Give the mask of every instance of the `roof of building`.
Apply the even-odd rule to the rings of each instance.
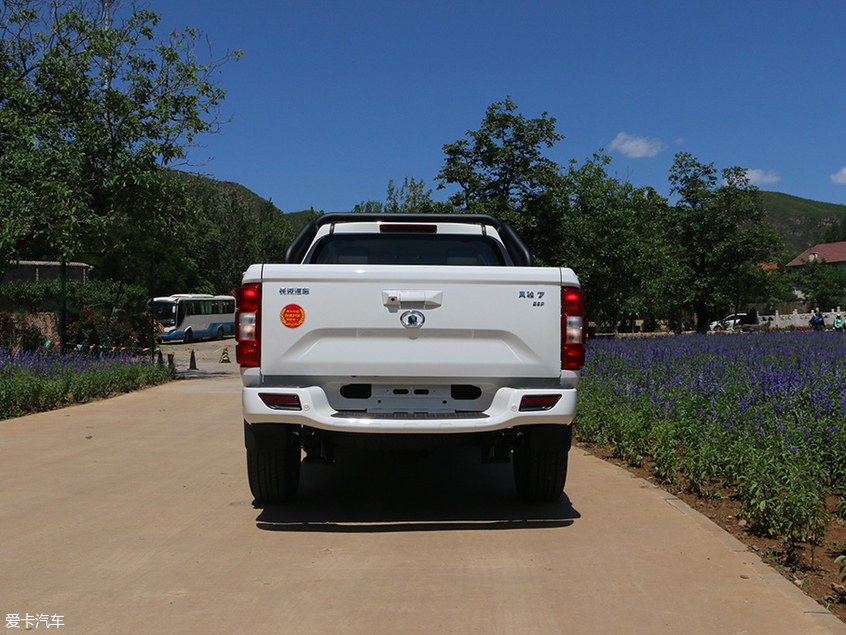
[[[16,266],[20,265],[29,266],[61,266],[61,262],[55,261],[24,260],[17,260],[13,259],[9,261],[9,265]],[[71,267],[87,267],[93,269],[94,267],[87,263],[69,261],[64,264]]]
[[[846,241],[840,242],[819,244],[810,248],[795,258],[787,264],[787,267],[797,267],[815,261],[824,261],[828,263],[846,263]]]

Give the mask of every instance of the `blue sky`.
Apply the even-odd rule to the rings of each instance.
[[[219,135],[205,137],[191,153],[192,162],[209,161],[195,170],[217,179],[240,183],[288,212],[310,208],[342,212],[367,199],[384,201],[389,178],[399,185],[406,176],[425,181],[438,201],[450,191],[438,191],[436,177],[444,161],[443,147],[479,127],[487,107],[510,96],[522,114],[532,119],[544,112],[557,119],[557,131],[565,137],[546,155],[564,166],[573,158],[580,163],[602,148],[613,158],[609,172],[638,186],[651,186],[668,196],[668,175],[675,153],[684,151],[720,169],[740,165],[759,187],[820,201],[846,203],[846,2],[738,1],[527,0],[523,2],[445,0],[325,0],[268,2],[211,0],[153,0],[147,6],[160,15],[163,30],[194,26],[207,35],[216,54],[240,48],[245,57],[223,67],[218,80],[227,93],[224,114],[233,118]]]

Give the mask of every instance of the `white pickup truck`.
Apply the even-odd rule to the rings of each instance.
[[[257,505],[292,500],[298,487],[302,449],[308,461],[332,461],[334,446],[363,446],[413,454],[449,445],[474,444],[481,447],[483,460],[513,460],[517,493],[526,500],[556,501],[565,485],[579,374],[584,362],[584,301],[577,276],[568,268],[533,267],[530,252],[509,225],[481,215],[326,214],[308,224],[292,243],[286,255],[287,264],[255,264],[249,267],[237,292],[236,349],[243,384],[242,397],[249,484]]]

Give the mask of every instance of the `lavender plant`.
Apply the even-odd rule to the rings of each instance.
[[[583,440],[611,444],[619,455],[632,463],[651,456],[656,473],[662,478],[682,478],[690,489],[706,495],[720,487],[732,487],[743,502],[743,512],[761,529],[786,540],[816,542],[823,534],[829,515],[825,499],[834,492],[841,495],[846,487],[846,338],[839,333],[771,332],[739,335],[650,338],[590,342],[581,384],[577,426]]]
[[[173,378],[173,370],[150,362],[148,357],[143,357],[120,351],[100,353],[76,353],[61,354],[51,350],[31,353],[20,349],[14,352],[0,349],[0,418],[7,418],[55,408],[70,403],[83,403],[96,398],[101,398],[151,385],[160,384]]]

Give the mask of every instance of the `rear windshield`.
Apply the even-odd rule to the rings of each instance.
[[[306,262],[317,264],[367,264],[390,265],[439,265],[462,266],[503,266],[513,264],[498,241],[490,237],[478,235],[386,234],[333,234],[325,237],[316,244]]]

